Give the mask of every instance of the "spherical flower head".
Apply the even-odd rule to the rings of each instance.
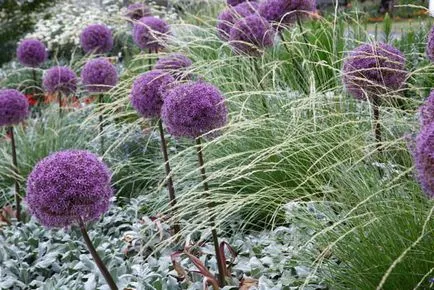
[[[141,18],[134,26],[133,29],[133,39],[137,46],[139,46],[142,50],[147,49],[153,51],[157,51],[165,46],[164,42],[165,42],[169,33],[169,26],[166,21],[156,17],[149,16]]]
[[[390,45],[382,43],[377,44],[363,44],[350,53],[344,61],[343,70],[343,82],[348,92],[357,99],[362,100],[368,100],[366,99],[377,100],[381,96],[398,90],[403,86],[407,76],[407,72],[405,68],[405,57],[402,52]]]
[[[160,70],[153,70],[143,74],[136,78],[133,84],[130,98],[133,107],[142,117],[149,118],[160,118],[161,110],[163,103],[163,94],[169,85],[176,80],[168,73]]]
[[[41,41],[34,39],[27,39],[20,42],[18,46],[16,54],[19,61],[22,65],[30,67],[38,67],[47,60],[47,53],[45,45]]]
[[[421,184],[422,188],[429,198],[434,198],[434,122],[432,122],[424,127],[416,138],[416,142],[413,154],[414,156],[414,160],[418,178]]]
[[[426,49],[428,57],[431,61],[432,62],[434,62],[434,26],[433,26],[430,31],[428,35],[427,45]]]
[[[88,91],[93,92],[105,92],[109,90],[117,84],[118,78],[116,70],[114,66],[107,59],[103,58],[99,58],[97,59],[91,60],[86,63],[81,73],[82,82],[86,87]]]
[[[162,109],[162,118],[170,134],[176,137],[188,137],[195,138],[214,130],[223,127],[227,121],[227,110],[224,97],[220,91],[212,85],[204,82],[192,82],[176,86],[170,90],[168,90],[164,96],[164,103]],[[210,136],[216,135],[214,131]]]
[[[154,66],[154,69],[166,71],[170,73],[175,77],[178,79],[182,79],[184,77],[189,77],[185,75],[186,70],[192,65],[192,61],[187,57],[184,55],[180,53],[173,53],[159,59]]]
[[[12,89],[0,89],[0,126],[10,126],[19,123],[27,118],[29,114],[29,104],[27,98],[23,94],[16,90]]]
[[[230,32],[230,43],[235,53],[245,54],[253,56],[260,56],[264,48],[273,46],[275,37],[275,32],[270,23],[264,18],[255,14],[244,18],[235,23]]]
[[[222,40],[226,41],[229,39],[230,31],[232,27],[239,19],[252,15],[258,11],[259,3],[251,1],[247,1],[237,5],[233,7],[228,7],[220,13],[218,17],[217,28],[218,35]]]
[[[146,5],[142,3],[135,3],[128,6],[126,16],[132,20],[138,20],[144,17],[153,15],[152,14],[150,8]]]
[[[67,67],[63,66],[55,66],[46,71],[43,78],[43,87],[45,91],[51,94],[57,93],[61,93],[65,95],[70,95],[74,93],[77,89],[77,76],[74,71]]]
[[[87,53],[105,53],[110,51],[113,47],[113,38],[111,30],[105,25],[101,24],[93,24],[86,27],[82,32],[80,36],[80,43],[83,50]]]
[[[429,124],[434,122],[434,90],[432,91],[431,91],[430,95],[424,103],[420,108],[419,110],[420,114],[420,123],[421,127],[425,127]]]
[[[276,23],[279,25],[284,24],[290,25],[295,23],[299,19],[304,18],[316,10],[316,0],[266,0],[261,3],[259,7],[259,11],[260,15],[267,19],[268,21]]]
[[[111,173],[105,164],[94,154],[90,152],[82,150],[68,150],[55,153],[45,158],[36,165],[27,180],[27,189],[26,202],[32,215],[43,225],[47,227],[65,227],[77,224],[80,218],[83,222],[93,221],[97,219],[108,210],[113,192],[110,184],[111,178]]]

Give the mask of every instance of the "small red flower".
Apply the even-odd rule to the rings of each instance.
[[[84,103],[86,104],[90,104],[94,102],[95,101],[95,97],[93,96],[89,97],[88,97],[84,99]]]
[[[39,100],[38,102],[38,97],[32,94],[27,94],[25,95],[27,99],[30,106],[34,106],[38,104]]]

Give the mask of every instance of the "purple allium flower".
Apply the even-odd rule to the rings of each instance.
[[[230,43],[234,51],[238,53],[243,53],[254,56],[259,56],[264,48],[273,46],[275,36],[275,32],[270,23],[264,18],[255,14],[244,18],[235,23],[230,32]]]
[[[25,39],[19,43],[16,54],[19,61],[22,65],[30,67],[39,67],[47,58],[47,53],[45,45],[41,41],[34,39]]]
[[[224,126],[227,121],[227,110],[224,97],[220,91],[212,85],[204,82],[193,82],[176,86],[170,90],[168,90],[164,96],[164,103],[162,109],[162,118],[167,127],[169,133],[177,137],[187,137],[196,138],[206,133]]]
[[[348,92],[357,99],[362,100],[377,98],[381,95],[398,90],[403,86],[407,76],[407,72],[405,68],[405,57],[402,52],[390,45],[382,43],[377,44],[364,44],[358,47],[350,53],[344,62],[343,69],[343,82]]]
[[[261,3],[259,7],[259,14],[269,21],[281,24],[292,24],[296,22],[298,17],[300,19],[305,17],[316,10],[316,0],[266,0]]]
[[[166,21],[156,17],[150,16],[141,18],[138,22],[134,24],[133,31],[133,39],[137,46],[139,46],[142,50],[147,49],[153,51],[157,51],[165,46],[164,42],[165,42],[167,37],[169,33],[169,26]]]
[[[167,71],[177,78],[182,78],[184,75],[186,70],[192,65],[192,61],[187,57],[184,55],[180,53],[173,53],[168,55],[167,55],[159,59],[154,66],[154,69]]]
[[[420,123],[421,127],[423,127],[433,122],[434,122],[434,90],[432,91],[431,91],[430,95],[425,102],[420,108]]]
[[[138,20],[144,17],[153,15],[152,14],[150,8],[146,5],[142,3],[135,3],[128,6],[126,16],[133,20]]]
[[[29,104],[27,98],[23,94],[16,90],[12,89],[0,89],[0,126],[8,126],[16,124],[26,119],[29,113]]]
[[[162,96],[168,85],[174,82],[175,80],[171,75],[166,72],[159,70],[153,70],[143,74],[136,78],[133,84],[131,94],[131,102],[134,109],[138,111],[140,115],[146,118],[160,117],[161,109],[163,102]]]
[[[111,30],[105,25],[101,24],[93,24],[86,27],[82,32],[80,36],[80,43],[83,50],[87,53],[91,52],[96,53],[105,53],[110,51],[113,47],[113,39]]]
[[[234,24],[236,22],[240,19],[251,15],[255,13],[258,9],[259,4],[257,2],[247,1],[249,2],[244,2],[234,7],[228,7],[220,13],[218,17],[217,27],[218,36],[223,40],[228,40],[229,38],[231,28]]]
[[[114,66],[107,59],[103,58],[99,58],[97,59],[91,60],[86,63],[81,73],[81,76],[83,84],[86,85],[87,90],[91,92],[105,92],[109,90],[117,84],[118,78],[116,70]]]
[[[57,92],[61,93],[65,95],[69,95],[73,93],[77,90],[77,76],[74,71],[67,67],[63,66],[55,66],[46,71],[43,78],[43,86],[45,91],[52,94]]]
[[[414,152],[413,151],[415,165],[419,181],[423,189],[429,198],[434,198],[434,122],[432,122],[424,127],[416,138],[416,142]]]
[[[26,202],[32,215],[34,215],[41,224],[47,227],[66,227],[77,223],[80,218],[85,222],[93,221],[99,218],[108,210],[113,192],[110,184],[111,180],[111,173],[105,164],[93,153],[83,150],[67,150],[55,153],[45,158],[36,165],[27,180],[27,191]]]

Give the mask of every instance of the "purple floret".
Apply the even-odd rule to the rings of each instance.
[[[164,96],[164,103],[162,109],[162,118],[167,127],[169,133],[177,137],[185,137],[196,138],[204,134],[222,127],[227,123],[227,110],[224,97],[217,88],[210,84],[202,82],[192,82],[185,84],[179,85],[168,91]]]
[[[142,117],[149,118],[160,118],[161,108],[163,104],[163,99],[162,95],[166,90],[169,84],[173,83],[175,80],[171,75],[166,72],[159,70],[153,70],[143,74],[136,78],[133,84],[131,94],[131,102],[133,107]]]
[[[63,66],[55,66],[46,71],[43,78],[43,87],[45,91],[52,94],[55,93],[61,93],[65,95],[70,95],[74,93],[77,89],[77,76],[74,71],[67,67]]]
[[[142,3],[135,3],[128,6],[126,16],[131,19],[134,20],[138,20],[144,17],[153,15],[152,14],[150,8],[146,5]]]
[[[22,65],[30,67],[38,67],[47,60],[47,53],[45,45],[41,41],[34,39],[27,39],[20,42],[18,46],[16,54],[19,61]]]
[[[105,53],[110,51],[113,47],[113,39],[111,30],[105,25],[101,24],[93,24],[86,27],[82,32],[80,36],[80,43],[83,50],[87,53],[91,52],[92,53]]]
[[[434,62],[434,26],[433,26],[430,31],[428,35],[426,51],[427,51],[428,58],[432,61],[430,62]]]
[[[430,95],[424,103],[420,108],[420,123],[421,127],[425,127],[429,124],[434,122],[434,90],[432,91],[431,91]]]
[[[97,155],[83,150],[68,150],[55,153],[45,158],[36,165],[27,180],[27,189],[26,202],[32,215],[43,225],[47,227],[67,227],[78,223],[80,218],[84,222],[96,220],[102,216],[109,208],[113,191],[110,184],[111,180],[111,173],[105,164],[101,161]]]
[[[138,22],[134,24],[133,31],[133,39],[137,46],[138,46],[143,50],[147,49],[155,52],[165,47],[165,43],[167,39],[169,32],[169,26],[166,21],[156,17],[149,16],[141,18]]]
[[[29,104],[27,98],[23,94],[16,90],[12,89],[0,89],[0,126],[9,126],[17,124],[24,120],[28,117],[29,113]]]
[[[379,44],[364,44],[358,47],[350,53],[344,62],[343,69],[343,82],[348,92],[357,99],[362,100],[368,100],[366,99],[376,100],[382,95],[397,91],[403,86],[407,76],[407,71],[405,67],[405,56],[399,50],[388,44],[381,43]]]
[[[116,85],[118,78],[116,70],[114,66],[107,59],[103,58],[99,58],[97,59],[91,60],[86,63],[81,73],[82,82],[86,87],[88,91],[93,92],[104,92],[108,91]]]
[[[254,56],[259,56],[262,52],[264,48],[270,47],[274,45],[275,32],[270,23],[266,21],[263,17],[255,14],[244,18],[235,23],[230,32],[230,44],[233,48],[234,52]]]
[[[281,24],[285,24],[289,25],[294,24],[297,20],[297,18],[301,20],[316,10],[316,0],[266,0],[261,3],[259,7],[259,11],[260,15],[267,19],[268,21],[276,23],[279,25]]]
[[[416,139],[416,143],[414,151],[414,160],[418,178],[423,190],[429,198],[434,198],[434,122],[432,122],[424,127],[419,134]]]
[[[259,4],[257,2],[249,1],[248,2],[244,2],[234,7],[228,7],[220,13],[218,17],[217,28],[218,35],[221,39],[225,41],[229,39],[230,31],[235,22],[236,22],[240,19],[253,14],[258,11]]]
[[[157,61],[154,67],[154,69],[167,71],[168,72],[178,79],[183,79],[181,78],[186,77],[186,70],[192,65],[192,61],[187,57],[184,55],[180,53],[172,53],[161,58]]]

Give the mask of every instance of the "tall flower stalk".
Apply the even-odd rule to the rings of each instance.
[[[349,54],[345,60],[343,67],[343,82],[348,93],[358,100],[364,101],[368,101],[372,104],[373,124],[373,128],[377,151],[382,153],[382,134],[380,117],[380,109],[383,104],[387,102],[391,94],[396,94],[399,89],[403,87],[407,74],[405,67],[405,58],[402,52],[390,45],[382,43],[375,43],[373,44],[364,44],[358,47]]]
[[[98,254],[87,232],[86,226],[81,218],[79,218],[78,221],[80,229],[80,231],[82,235],[86,245],[90,253],[96,264],[103,276],[109,286],[111,290],[117,290],[118,288],[113,278],[102,260]]]
[[[226,261],[223,261],[221,256],[220,247],[217,231],[215,227],[215,220],[213,216],[211,216],[211,223],[212,231],[211,229],[213,243],[216,256],[217,263],[219,275],[218,276],[219,285],[222,287],[225,285],[225,281],[224,274],[226,271],[226,264],[225,266]],[[203,186],[205,198],[209,198],[209,187],[207,181],[206,171],[204,161],[202,144],[200,136],[196,140],[196,147],[198,159],[199,167],[201,175]],[[208,207],[212,210],[214,206],[215,206],[213,202],[209,202]]]
[[[172,216],[175,216],[176,210],[175,212],[176,203],[177,203],[175,190],[173,181],[172,176],[172,172],[170,164],[169,159],[166,140],[165,137],[165,133],[163,128],[163,124],[161,119],[158,120],[158,125],[160,136],[161,146],[161,150],[163,155],[166,175],[167,181],[167,187],[169,195],[170,205],[172,209]],[[179,233],[181,229],[180,226],[179,222],[175,221],[173,225],[173,230],[175,235]]]
[[[19,222],[21,219],[21,198],[19,192],[20,194],[20,185],[18,179],[19,172],[18,167],[17,155],[16,148],[16,144],[15,140],[14,129],[11,125],[8,129],[11,141],[12,159],[13,165],[13,169],[15,176],[14,175],[15,191],[15,195],[16,213],[16,217]]]
[[[105,147],[104,128],[104,116],[103,112],[104,102],[104,96],[103,94],[99,94],[98,97],[98,106],[100,107],[99,112],[98,119],[99,129],[100,139],[99,137],[100,143],[100,153],[103,154],[105,153]]]
[[[118,78],[116,69],[112,63],[105,58],[99,58],[88,61],[81,72],[81,77],[84,84],[89,92],[94,93],[98,93],[98,104],[102,108],[103,101],[103,94],[113,88],[117,84]],[[100,152],[102,156],[105,153],[104,134],[103,135],[104,125],[104,119],[102,109],[98,117],[99,123],[98,123],[100,134]]]
[[[170,74],[161,70],[151,70],[137,77],[134,82],[131,91],[131,103],[133,107],[138,113],[141,116],[145,118],[158,119],[158,128],[160,137],[162,156],[163,154],[166,177],[167,187],[172,216],[175,216],[176,196],[172,176],[172,171],[170,165],[164,130],[162,121],[160,117],[161,109],[163,105],[163,94],[169,85],[176,81]],[[175,221],[173,225],[173,231],[176,236],[180,231],[180,227],[179,223]]]
[[[212,85],[204,82],[190,82],[190,83],[179,85],[168,91],[164,96],[164,103],[162,109],[162,118],[167,127],[169,133],[176,137],[187,137],[195,139],[199,168],[204,190],[204,194],[208,199],[209,195],[209,190],[204,163],[202,143],[201,139],[204,134],[208,134],[208,138],[216,135],[216,130],[224,126],[227,121],[227,109],[225,103],[224,97],[218,89]],[[226,262],[221,255],[215,222],[213,217],[211,217],[212,236],[218,268],[218,280],[221,287],[225,286]],[[207,206],[211,209],[215,206],[213,202],[209,202]]]
[[[13,125],[17,124],[23,121],[28,117],[29,113],[29,106],[27,98],[21,93],[15,90],[11,89],[2,89],[0,92],[0,126],[6,126],[10,136],[11,140],[12,162],[13,169],[14,175],[15,191],[15,195],[16,217],[19,222],[21,219],[21,207],[20,186],[18,178],[19,173],[18,166],[16,145]]]

